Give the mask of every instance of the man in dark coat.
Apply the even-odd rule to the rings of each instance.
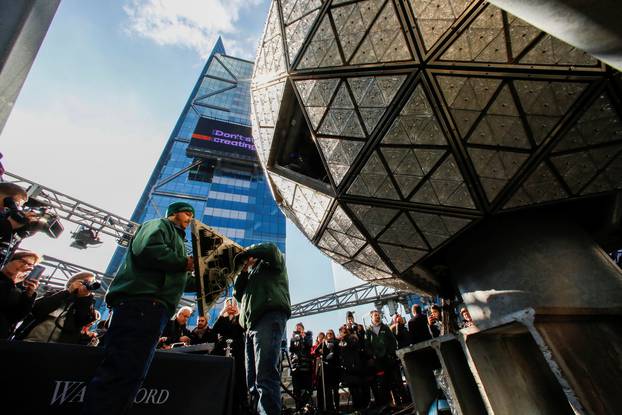
[[[94,297],[88,287],[95,282],[95,275],[89,272],[78,272],[67,281],[65,289],[51,292],[36,300],[30,314],[17,331],[15,337],[20,340],[38,342],[52,342],[76,344],[80,344],[82,340],[82,328],[96,319],[94,307]]]
[[[191,331],[190,336],[191,342],[192,344],[215,343],[217,339],[216,334],[213,330],[209,327],[207,318],[204,316],[199,316],[197,320],[197,326]]]
[[[186,228],[194,217],[194,208],[186,202],[175,202],[168,206],[165,218],[148,221],[142,224],[131,240],[124,262],[108,290],[105,301],[112,307],[113,317],[105,337],[104,358],[87,387],[82,414],[124,414],[129,410],[153,360],[156,346],[168,321],[174,313],[184,291],[193,288],[189,273],[194,269],[192,257],[187,255],[184,241]]]
[[[422,313],[421,308],[419,304],[414,304],[412,307],[412,313],[413,317],[408,321],[408,332],[410,335],[410,343],[413,344],[419,343],[419,342],[431,339],[430,329],[429,331],[427,317]]]
[[[174,319],[168,321],[160,339],[160,347],[165,348],[170,348],[170,345],[177,343],[184,343],[189,346],[192,342],[191,333],[187,326],[188,319],[192,314],[192,308],[185,306],[178,310]]]
[[[23,251],[15,253],[0,271],[0,339],[6,339],[11,336],[17,323],[24,319],[32,309],[36,296],[37,280],[25,280],[28,274],[41,259],[39,255],[33,252]]]
[[[247,381],[253,402],[258,404],[257,409],[260,414],[281,415],[280,374],[278,364],[280,356],[281,345],[286,323],[291,313],[288,279],[284,256],[274,243],[261,243],[249,247],[235,258],[236,266],[242,266],[242,270],[235,280],[234,289],[234,296],[240,304],[240,325],[246,329],[246,341]]]
[[[397,358],[396,354],[397,346],[397,341],[390,329],[386,324],[382,323],[380,312],[374,309],[371,313],[371,323],[366,332],[365,340],[367,353],[371,360],[371,366],[374,371],[374,380],[372,383],[372,389],[374,396],[374,402],[376,406],[388,405],[390,399],[389,394],[394,377],[394,371],[397,367]]]

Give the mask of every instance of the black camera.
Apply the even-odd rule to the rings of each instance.
[[[100,288],[101,287],[101,283],[97,281],[90,283],[88,281],[84,280],[83,279],[82,284],[90,291],[94,291]]]
[[[22,239],[33,235],[37,232],[42,231],[51,238],[59,238],[64,229],[59,220],[58,216],[48,211],[49,207],[45,206],[36,207],[31,205],[40,202],[28,202],[32,204],[22,208],[18,206],[12,197],[6,197],[3,201],[5,206],[8,210],[7,215],[19,223],[24,224],[24,226],[20,227],[16,232]],[[37,220],[30,221],[24,213],[31,212],[35,214]]]

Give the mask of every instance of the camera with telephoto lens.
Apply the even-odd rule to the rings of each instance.
[[[85,280],[81,283],[90,291],[94,291],[100,288],[101,287],[101,283],[97,281],[95,281],[91,283]]]

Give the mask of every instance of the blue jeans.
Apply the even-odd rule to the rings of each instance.
[[[247,381],[252,401],[257,403],[257,412],[262,415],[279,415],[281,411],[280,372],[278,365],[280,356],[281,344],[285,330],[287,319],[286,313],[281,311],[270,311],[265,314],[246,331],[246,359]]]
[[[128,411],[147,373],[154,356],[156,346],[169,317],[168,312],[163,304],[150,300],[130,300],[121,302],[118,306],[113,307],[113,317],[109,328],[104,337],[104,358],[87,387],[85,399],[81,414],[123,414]]]

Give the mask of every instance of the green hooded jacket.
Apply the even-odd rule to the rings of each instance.
[[[131,241],[123,263],[109,288],[105,298],[108,305],[114,306],[125,300],[133,298],[141,298],[152,299],[165,305],[172,316],[184,291],[194,291],[192,286],[194,282],[186,271],[187,255],[186,248],[184,244],[184,232],[166,218],[148,221],[141,225]]]
[[[289,319],[291,312],[288,278],[284,257],[275,244],[271,243],[262,243],[250,246],[243,252],[236,256],[235,262],[238,266],[242,264],[250,257],[256,258],[257,262],[250,272],[241,272],[235,280],[233,296],[238,300],[240,307],[240,325],[247,330],[264,314],[269,311],[279,310],[285,312]]]

